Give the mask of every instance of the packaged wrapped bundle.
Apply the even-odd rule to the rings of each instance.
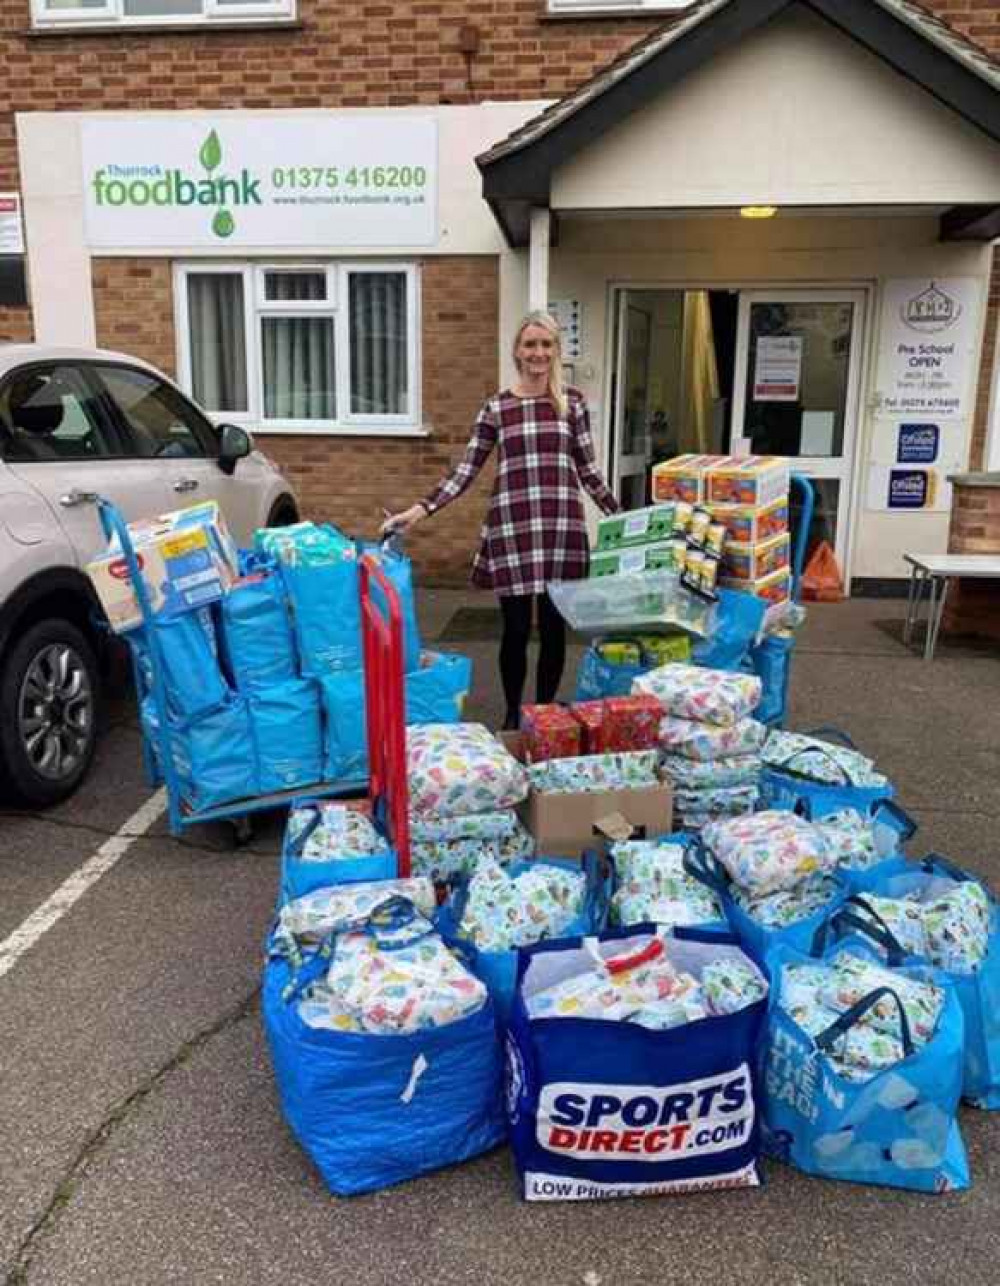
[[[791,888],[812,874],[829,871],[835,863],[823,839],[814,825],[791,813],[777,810],[766,810],[757,814],[711,823],[703,832],[704,842],[725,869],[732,880],[750,894],[758,897],[778,890]]]
[[[722,727],[731,727],[749,715],[761,698],[761,681],[757,676],[735,671],[707,669],[673,662],[635,678],[632,692],[652,695],[658,700],[667,715]]]
[[[511,808],[527,796],[528,783],[525,769],[483,725],[472,723],[428,724],[410,727],[407,731],[407,756],[411,811],[415,814],[456,815]]]
[[[730,726],[719,726],[668,716],[660,722],[659,741],[661,749],[671,755],[698,761],[713,761],[733,757],[758,754],[767,734],[767,727],[751,718],[745,718]]]

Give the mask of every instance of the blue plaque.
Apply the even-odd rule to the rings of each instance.
[[[937,460],[940,438],[940,430],[937,424],[908,423],[899,425],[898,435],[897,463],[919,464],[931,464]]]
[[[920,469],[892,469],[889,473],[887,505],[890,510],[913,510],[925,508],[929,500],[929,488],[930,476],[927,470]]]

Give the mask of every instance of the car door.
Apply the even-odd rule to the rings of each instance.
[[[43,497],[72,548],[78,565],[87,563],[107,545],[95,502],[98,495],[112,501],[129,521],[154,516],[167,508],[167,491],[160,462],[130,457],[125,440],[93,391],[82,362],[52,360],[32,363],[9,372],[0,384],[0,418],[4,459],[11,471]]]
[[[90,370],[101,391],[102,399],[137,457],[155,461],[162,472],[171,510],[200,501],[214,500],[219,503],[233,537],[242,546],[251,545],[254,531],[265,523],[267,478],[259,460],[251,455],[229,476],[218,465],[219,432],[203,414],[171,384],[147,370],[113,363],[98,363]]]

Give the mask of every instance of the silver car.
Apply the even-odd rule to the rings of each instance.
[[[113,352],[0,344],[0,791],[13,802],[38,807],[68,796],[86,774],[95,747],[106,624],[83,568],[106,545],[95,501],[99,495],[114,502],[130,522],[204,500],[218,500],[236,542],[248,545],[256,528],[297,522],[299,510],[292,488],[276,465],[255,449],[248,432],[234,425],[217,426],[160,371],[137,359]]]

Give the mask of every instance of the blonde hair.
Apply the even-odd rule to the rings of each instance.
[[[524,316],[518,326],[513,339],[512,354],[515,365],[520,373],[520,365],[517,355],[517,349],[524,331],[530,326],[536,326],[547,332],[554,339],[554,348],[550,366],[547,393],[560,417],[566,415],[568,403],[563,381],[563,359],[560,328],[556,320],[545,310],[534,310]]]

